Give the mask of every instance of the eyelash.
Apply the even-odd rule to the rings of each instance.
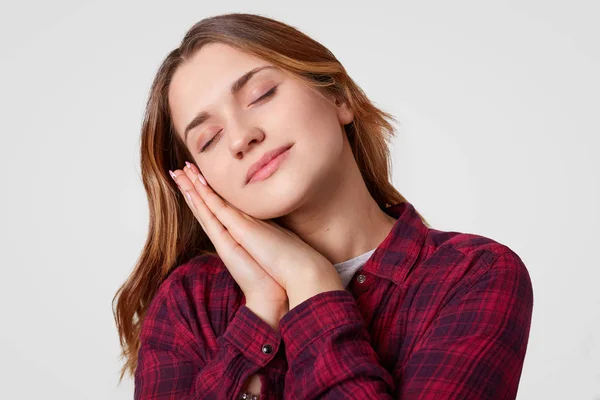
[[[258,102],[275,94],[277,87],[278,86],[275,86],[267,92],[251,104],[253,104]],[[200,150],[200,152],[204,152],[214,141],[219,135],[220,137],[220,132],[219,132],[204,145]]]

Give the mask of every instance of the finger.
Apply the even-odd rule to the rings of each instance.
[[[230,208],[235,208],[228,202],[220,196],[215,192],[213,191],[195,165],[186,161],[186,167],[184,167],[184,171],[189,179],[194,185],[198,193],[204,201],[206,205],[210,208],[211,204],[215,204],[224,203],[224,205]],[[241,215],[246,215],[236,208],[235,210]],[[207,202],[206,196],[209,196],[211,203]],[[212,210],[214,214],[214,210],[210,209]]]
[[[177,175],[178,174],[171,172],[173,171],[169,171],[171,176],[172,176],[180,191],[184,196],[183,196],[186,202],[190,208],[191,208],[192,212],[198,221],[204,231],[206,232],[206,229],[203,223],[197,214],[197,210],[193,200],[189,191],[181,186],[178,180]]]
[[[231,237],[233,241],[242,246],[257,263],[262,266],[266,266],[271,265],[270,260],[277,251],[273,248],[275,241],[269,239],[268,235],[276,229],[274,226],[255,219],[244,213],[224,200],[207,185],[201,184],[200,174],[196,166],[192,163],[188,163],[184,170],[189,180],[194,183],[196,191],[200,196],[204,205],[209,209],[212,214],[219,222]],[[282,280],[276,271],[265,268],[266,272],[272,276],[278,281]]]
[[[190,205],[195,216],[205,231],[210,237],[224,229],[225,229],[208,208],[196,190],[194,184],[189,180],[188,175],[183,171],[177,170],[174,171],[175,179],[180,189],[186,198],[186,202]]]
[[[205,211],[204,215],[201,216],[204,223],[215,229],[215,235],[222,235],[226,233],[231,235],[236,245],[239,244],[231,234],[230,230],[231,222],[228,227],[219,217],[225,215],[222,209],[225,209],[236,217],[239,218],[241,213],[222,198],[207,185],[203,185],[202,181],[206,182],[199,172],[196,166],[186,161],[187,166],[183,169],[186,176],[193,186],[193,188],[188,188],[187,183],[183,183],[191,197],[194,204],[199,208],[199,212]],[[216,213],[215,210],[222,210]]]
[[[238,284],[242,287],[247,288],[261,281],[270,279],[270,276],[232,236],[226,228],[208,207],[194,186],[188,175],[189,171],[185,171],[176,170],[174,173],[181,188],[189,193],[196,210],[196,218],[204,224],[203,228],[209,237],[220,257]],[[197,185],[203,185],[201,182]]]
[[[211,189],[209,185],[205,185],[202,181],[206,182],[197,168],[194,164],[186,162],[187,166],[183,169],[187,176],[194,185],[197,192],[200,196],[203,202],[224,227],[228,230],[237,241],[241,243],[238,239],[243,240],[243,237],[237,236],[241,232],[247,232],[251,227],[250,221],[254,221],[254,219],[233,206]]]
[[[182,189],[185,195],[184,197],[185,197],[186,202],[191,209],[193,214],[196,218],[200,225],[206,234],[206,228],[203,223],[201,219],[201,218],[198,217],[196,207],[193,203],[193,200],[189,191],[184,189]]]

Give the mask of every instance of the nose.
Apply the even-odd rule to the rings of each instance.
[[[257,127],[253,126],[254,127],[239,128],[232,133],[230,144],[230,151],[235,158],[240,159],[244,157],[249,152],[251,148],[263,141],[265,136],[264,131]]]

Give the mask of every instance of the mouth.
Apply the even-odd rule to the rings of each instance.
[[[265,153],[261,159],[253,164],[248,171],[246,182],[247,184],[263,180],[272,175],[278,168],[281,163],[286,159],[289,154],[289,151],[293,144],[291,145],[286,145]]]

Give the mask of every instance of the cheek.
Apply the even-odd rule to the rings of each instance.
[[[337,125],[335,113],[332,113],[326,106],[315,101],[308,104],[302,104],[294,115],[294,130],[301,132],[301,139],[305,139],[321,141],[329,134],[335,132],[336,126]]]
[[[209,157],[201,163],[196,162],[196,165],[209,184],[213,191],[220,195],[222,197],[230,191],[236,178],[228,174],[228,169],[227,167],[211,161]]]
[[[318,153],[337,151],[343,144],[343,138],[342,136],[343,130],[337,118],[337,114],[331,108],[328,104],[319,103],[315,102],[308,108],[303,116],[302,123],[298,139],[304,142],[315,151]]]
[[[240,189],[233,187],[232,179],[228,179],[225,177],[213,177],[213,180],[208,180],[210,186],[213,192],[215,193],[221,198],[232,204],[233,204],[232,199],[239,197],[237,190]]]

